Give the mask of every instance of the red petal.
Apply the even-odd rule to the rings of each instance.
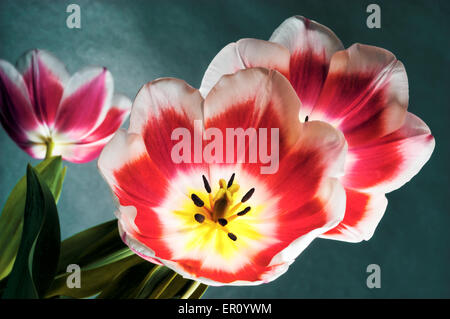
[[[263,177],[262,182],[266,184],[268,188],[280,197],[280,210],[289,212],[308,202],[315,196],[319,189],[320,185],[324,178],[329,177],[336,177],[342,174],[346,152],[346,144],[343,135],[326,123],[317,121],[303,123],[302,128],[301,135],[296,145],[292,147],[280,163],[280,168],[278,172]]]
[[[69,75],[63,63],[51,54],[42,50],[33,50],[28,52],[20,58],[17,64],[19,69],[22,73],[29,92],[30,98],[36,115],[41,123],[43,123],[49,127],[53,126],[58,110],[59,105],[64,91],[64,86],[69,79]]]
[[[147,84],[140,90],[133,104],[133,111],[131,115],[129,132],[138,134],[143,136],[148,154],[157,167],[169,178],[175,174],[178,170],[189,170],[197,166],[202,166],[206,168],[206,164],[194,164],[194,143],[191,143],[192,148],[191,153],[192,158],[191,163],[175,163],[171,156],[172,148],[180,141],[171,139],[173,131],[177,128],[184,128],[188,130],[193,141],[195,134],[202,136],[202,127],[198,128],[194,128],[194,120],[202,121],[203,117],[202,112],[202,104],[203,100],[198,91],[183,81],[175,79],[166,78],[154,81]]]
[[[381,219],[383,216],[387,206],[387,200],[384,194],[375,194],[363,193],[350,189],[346,189],[346,195],[347,199],[346,204],[346,209],[344,219],[340,222],[338,226],[322,235],[323,238],[332,239],[350,242],[359,242],[363,240],[369,240],[372,236]]]
[[[309,115],[318,98],[326,78],[331,56],[337,51],[343,49],[343,45],[333,32],[326,27],[316,22],[300,16],[294,16],[284,21],[274,32],[269,40],[281,44],[289,49],[291,54],[290,65],[290,80],[302,103],[302,107],[300,115],[301,121],[308,115]]]
[[[111,105],[113,88],[113,80],[109,71],[104,68],[92,68],[85,69],[74,74],[69,81],[64,91],[64,94],[60,105],[55,124],[55,129],[59,132],[69,136],[73,140],[80,140],[86,137],[102,123]]]
[[[29,99],[28,92],[24,81],[20,73],[7,61],[0,60],[0,119],[1,123],[8,134],[19,146],[25,149],[29,147],[29,141],[30,137],[26,134],[29,132],[38,129],[39,123],[33,111],[33,109]]]
[[[120,129],[114,137],[102,151],[98,163],[99,169],[117,197],[120,205],[118,218],[121,223],[124,232],[129,236],[150,247],[162,258],[169,258],[169,250],[161,239],[162,231],[158,216],[152,208],[160,205],[166,197],[168,181],[148,155],[142,138],[135,134],[128,134]]]
[[[408,83],[406,73],[402,63],[398,61],[392,53],[380,48],[356,44],[346,50],[336,53],[332,58],[328,75],[320,96],[314,108],[311,118],[316,119],[322,119],[334,124],[342,130],[350,147],[364,144],[371,140],[375,139],[390,133],[399,128],[403,123],[408,103]]]
[[[75,163],[83,163],[88,162],[98,157],[104,146],[108,143],[124,121],[128,115],[131,107],[131,102],[127,97],[120,95],[115,95],[113,101],[113,105],[106,116],[105,120],[98,126],[96,130],[91,133],[84,139],[70,143],[56,143],[54,151],[56,153],[62,155],[63,159]]]
[[[260,138],[264,135],[267,139],[265,147],[270,152],[272,144],[278,143],[279,150],[278,154],[280,159],[288,152],[290,147],[297,142],[301,128],[298,119],[298,113],[300,106],[300,102],[287,79],[278,72],[260,68],[254,68],[239,71],[232,75],[223,76],[206,98],[204,105],[205,121],[205,128],[218,128],[225,140],[227,135],[227,129],[238,129],[246,130],[250,128],[255,130],[253,136]],[[250,162],[248,149],[250,144],[257,142],[260,149],[263,145],[260,140],[256,141],[246,138],[245,149],[238,149],[238,142],[234,142],[234,158],[233,160],[227,146],[231,141],[227,140],[223,142],[222,158],[220,162],[225,163],[228,155],[232,166],[238,164],[238,157]],[[261,174],[261,164],[260,157],[256,164],[246,164],[247,168],[253,170],[255,174]],[[278,141],[271,141],[272,130],[279,133]],[[261,133],[260,129],[267,129],[266,134]]]
[[[101,140],[109,136],[111,137],[119,128],[125,120],[128,115],[129,115],[131,107],[131,101],[127,97],[120,95],[115,95],[112,102],[112,106],[109,110],[103,122],[91,133],[80,143],[90,143]]]
[[[373,142],[360,147],[349,148],[349,159],[346,164],[346,170],[343,180],[343,184],[347,187],[387,193],[398,188],[399,188],[417,174],[430,157],[434,149],[435,143],[434,139],[429,129],[425,123],[413,114],[407,113],[404,125],[396,131]]]

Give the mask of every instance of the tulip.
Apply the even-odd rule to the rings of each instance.
[[[63,159],[76,163],[84,163],[97,158],[105,144],[109,141],[128,115],[131,107],[131,101],[123,95],[113,94],[114,86],[112,75],[106,68],[98,67],[87,67],[70,76],[65,67],[58,59],[48,52],[41,50],[33,50],[24,54],[17,62],[17,68],[6,61],[0,59],[0,121],[5,130],[18,146],[34,158],[40,159],[55,155],[61,155]]]
[[[224,74],[231,74],[241,69],[261,67],[277,70],[289,80],[302,103],[299,115],[300,122],[324,121],[334,126],[343,133],[348,144],[348,155],[345,162],[345,170],[340,179],[345,188],[347,199],[345,216],[341,224],[320,237],[351,242],[357,242],[371,238],[387,207],[386,194],[399,188],[417,174],[430,157],[434,149],[435,141],[427,125],[419,118],[408,111],[408,80],[404,66],[391,52],[374,46],[355,44],[346,49],[334,33],[327,27],[303,17],[295,16],[284,21],[274,32],[269,41],[253,39],[243,39],[225,46],[211,62],[202,81],[200,91],[205,97]]]
[[[343,135],[329,124],[318,121],[303,123],[297,120],[301,104],[294,90],[284,76],[277,71],[260,68],[253,68],[222,77],[204,99],[198,91],[181,80],[170,78],[159,79],[147,84],[141,89],[133,103],[128,131],[119,130],[103,150],[98,161],[99,169],[115,195],[118,208],[116,214],[122,239],[135,253],[148,260],[169,267],[185,277],[210,285],[255,285],[271,281],[283,274],[299,254],[317,237],[335,227],[342,220],[345,208],[345,191],[338,179],[342,172],[347,147]],[[191,161],[175,162],[170,154],[178,141],[173,139],[173,131],[185,127],[192,136],[203,136],[210,129],[219,130],[225,137],[227,128],[279,130],[279,168],[273,174],[262,174],[260,169],[265,163],[242,161],[212,163],[193,160],[195,144],[192,146]],[[270,138],[264,146],[269,150]],[[194,125],[200,120],[204,126]]]

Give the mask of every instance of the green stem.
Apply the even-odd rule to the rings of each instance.
[[[182,299],[188,299],[195,291],[200,285],[200,282],[196,281],[193,281],[190,285],[189,289],[179,298]]]
[[[124,248],[119,250],[118,250],[110,255],[106,256],[106,257],[96,261],[87,265],[84,269],[87,270],[100,267],[117,261],[128,257],[134,255],[134,253],[127,247]]]
[[[47,142],[46,140],[46,150],[45,159],[51,158],[52,154],[54,147],[54,143],[50,138]]]
[[[134,298],[139,299],[145,298],[146,291],[145,290],[147,284],[151,279],[163,266],[159,265],[155,265],[152,269],[147,275],[144,279],[139,286],[137,290],[136,297]]]
[[[152,293],[149,298],[150,299],[158,299],[162,294],[169,286],[170,284],[175,278],[178,274],[176,272],[172,272],[174,273],[169,277],[164,280]]]

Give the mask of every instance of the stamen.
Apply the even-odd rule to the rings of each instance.
[[[204,175],[202,175],[204,186],[207,192],[210,193],[211,193],[211,188],[208,181]]]
[[[227,183],[224,179],[220,179],[219,181],[219,185],[221,189],[226,189],[227,187]]]
[[[235,177],[235,173],[233,173],[228,182],[227,187],[228,188],[232,186],[233,184],[234,179]]]
[[[233,215],[241,205],[243,203],[239,202],[231,208],[228,213],[228,215]]]
[[[212,218],[211,211],[205,206],[204,206],[202,207],[201,207],[206,214],[211,220]]]
[[[309,118],[309,116],[306,116],[305,121],[306,122],[308,122]]]
[[[250,199],[253,194],[255,190],[255,188],[253,188],[249,190],[243,197],[241,201],[243,203]]]
[[[213,197],[211,193],[209,193],[209,202],[211,210],[215,209],[214,208],[214,202]]]
[[[250,211],[251,207],[249,207],[251,206],[247,207],[243,210],[236,214],[239,216],[242,216],[246,214]]]
[[[191,197],[191,198],[196,206],[201,207],[205,206],[204,205],[204,203],[196,194],[192,194]]]
[[[205,216],[201,214],[195,214],[195,217],[194,215],[195,220],[199,223],[203,223],[205,219]]]
[[[206,176],[202,175],[204,187],[208,194],[209,202],[205,207],[205,202],[195,193],[191,193],[191,199],[196,206],[201,208],[201,213],[195,213],[194,218],[196,222],[201,223],[205,222],[211,226],[217,223],[221,226],[220,229],[233,241],[237,241],[237,236],[228,230],[227,225],[239,216],[245,216],[251,209],[250,205],[239,211],[238,210],[242,203],[246,202],[251,198],[255,191],[255,188],[251,188],[242,198],[241,201],[230,207],[233,203],[233,197],[239,190],[239,184],[234,184],[235,174],[233,172],[228,182],[220,178],[219,183],[220,189],[213,195],[211,186]]]

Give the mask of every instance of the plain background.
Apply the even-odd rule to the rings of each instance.
[[[367,242],[353,244],[319,239],[313,242],[291,267],[288,272],[273,283],[254,287],[209,287],[205,298],[331,298],[346,297],[357,298],[450,297],[449,206],[449,145],[448,141],[450,89],[448,72],[450,68],[449,20],[450,6],[448,1],[319,1],[315,0],[275,1],[250,0],[216,1],[138,1],[134,0],[114,1],[8,1],[0,0],[0,58],[13,62],[28,49],[39,48],[51,51],[66,64],[71,73],[86,65],[102,65],[110,69],[114,77],[116,90],[133,98],[142,85],[157,78],[169,76],[183,79],[197,88],[210,61],[223,46],[244,37],[268,39],[275,28],[286,18],[299,14],[320,22],[333,30],[347,47],[356,42],[379,46],[390,50],[405,64],[409,79],[410,93],[409,110],[423,119],[430,127],[436,139],[436,148],[430,160],[412,181],[400,189],[388,195],[389,203],[386,213],[372,239]],[[100,176],[95,161],[82,165],[67,163],[68,170],[59,206],[63,239],[88,227],[113,218],[114,205],[107,186]],[[4,205],[10,190],[25,172],[27,162],[35,163],[11,141],[4,131],[0,128],[0,206]],[[78,30],[66,28],[66,8],[71,2],[81,6],[82,28]],[[381,29],[369,29],[366,25],[366,6],[374,2],[381,6]],[[366,285],[366,266],[373,263],[381,265],[381,289],[368,289]]]

